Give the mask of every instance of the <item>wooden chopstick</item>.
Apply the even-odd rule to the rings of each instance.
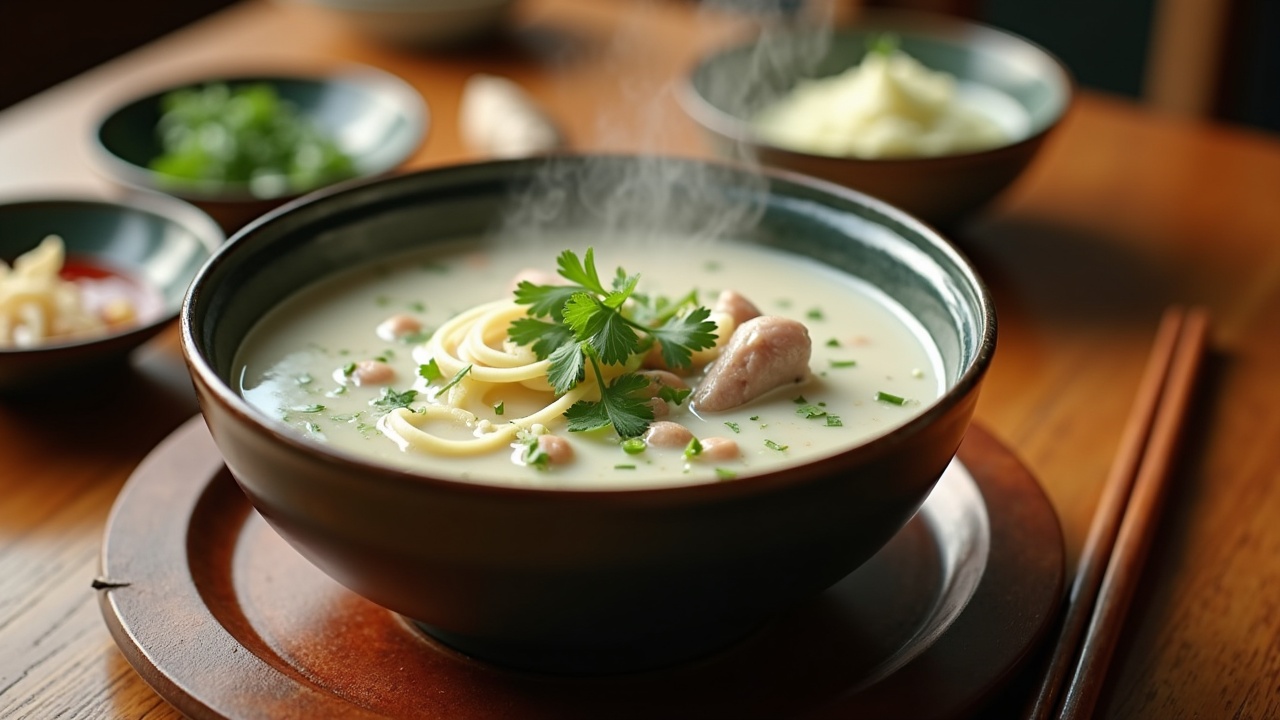
[[[1061,719],[1089,717],[1096,703],[1130,601],[1146,555],[1159,507],[1207,344],[1208,316],[1204,310],[1172,307],[1165,311],[1117,453],[1091,524],[1067,601],[1067,608],[1054,649],[1036,693],[1024,717],[1033,720],[1047,720],[1059,706]],[[1060,706],[1057,699],[1069,669],[1074,664],[1071,681]]]

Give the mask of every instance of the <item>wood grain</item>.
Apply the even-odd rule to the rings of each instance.
[[[1163,307],[1173,302],[1206,305],[1215,319],[1214,349],[1153,545],[1096,714],[1100,718],[1266,718],[1280,715],[1280,444],[1280,244],[1276,238],[1280,184],[1280,139],[1244,129],[1155,115],[1126,101],[1086,92],[1025,176],[996,205],[953,235],[994,290],[1000,321],[1000,345],[978,409],[978,419],[1014,449],[1040,479],[1061,517],[1070,555],[1078,556]],[[459,142],[455,119],[458,93],[468,74],[479,69],[512,77],[529,89],[566,130],[575,148],[656,150],[698,155],[707,152],[665,88],[705,48],[741,29],[714,16],[696,16],[693,3],[631,0],[526,0],[517,15],[519,31],[488,54],[412,55],[368,44],[328,18],[297,5],[249,1],[0,113],[0,196],[71,190],[105,195],[114,191],[91,169],[85,137],[102,103],[168,78],[218,66],[280,60],[321,65],[338,59],[374,64],[400,74],[424,94],[433,111],[434,129],[412,164],[420,167],[474,158]],[[106,514],[122,482],[153,445],[195,410],[171,331],[134,357],[132,367],[22,401],[0,398],[0,718],[168,718],[177,717],[123,661],[105,629],[91,589]]]

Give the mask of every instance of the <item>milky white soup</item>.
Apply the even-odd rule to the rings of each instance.
[[[417,421],[448,393],[436,393],[451,377],[423,378],[428,336],[452,318],[487,302],[511,297],[512,277],[528,267],[554,272],[556,255],[567,247],[582,255],[590,243],[574,243],[441,247],[354,270],[301,290],[265,316],[250,332],[234,360],[240,391],[252,405],[310,440],[386,464],[435,476],[493,484],[571,488],[630,488],[728,481],[825,456],[891,430],[936,400],[942,391],[941,358],[920,324],[873,286],[805,258],[749,244],[609,243],[595,248],[596,263],[606,283],[620,266],[640,276],[637,292],[679,298],[696,289],[700,304],[710,307],[721,290],[736,289],[766,314],[792,318],[805,324],[813,344],[807,380],[778,388],[738,408],[716,413],[696,413],[687,402],[668,404],[670,420],[685,426],[699,439],[726,438],[738,444],[738,457],[716,461],[670,448],[625,446],[613,428],[571,433],[559,413],[537,430],[565,438],[572,448],[572,461],[540,468],[521,463],[521,448],[530,435],[475,456],[443,455],[408,447],[386,431],[389,412]],[[476,422],[431,421],[431,432],[462,442],[501,429],[547,405],[546,395],[516,387],[467,397],[465,406]],[[371,361],[392,374],[376,384],[352,383],[355,366]],[[386,330],[389,318],[421,327],[394,340]],[[684,378],[696,387],[698,372]]]

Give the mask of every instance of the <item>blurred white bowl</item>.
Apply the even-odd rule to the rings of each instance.
[[[431,48],[458,45],[488,34],[501,24],[515,0],[293,0],[320,8],[339,17],[355,31],[375,40],[401,46],[416,48]]]

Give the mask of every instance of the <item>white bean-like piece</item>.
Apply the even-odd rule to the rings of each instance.
[[[740,450],[737,442],[729,438],[721,437],[711,437],[701,439],[702,451],[697,457],[704,460],[717,461],[726,461],[735,459],[740,456]]]
[[[537,437],[538,448],[547,456],[549,464],[556,465],[565,465],[573,460],[574,452],[570,443],[565,439],[556,435],[544,434]]]
[[[661,448],[684,448],[694,436],[689,429],[678,423],[667,421],[659,421],[650,424],[649,428],[644,435],[644,440],[650,447]]]
[[[374,385],[385,385],[391,383],[396,377],[395,370],[388,364],[378,360],[368,359],[356,362],[354,370],[350,373],[350,381],[357,386]]]
[[[379,338],[389,341],[395,341],[407,336],[421,331],[423,326],[420,321],[410,315],[402,314],[396,314],[386,319],[377,326],[375,332]]]

